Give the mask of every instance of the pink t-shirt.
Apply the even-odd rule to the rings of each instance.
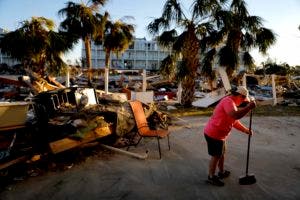
[[[237,109],[236,104],[230,96],[226,96],[228,97],[225,97],[219,102],[214,111],[213,114],[204,128],[204,133],[210,137],[216,139],[221,140],[225,140],[226,138],[229,134],[236,120],[235,118],[230,117],[228,113],[232,111]]]

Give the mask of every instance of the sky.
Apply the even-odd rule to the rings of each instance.
[[[300,65],[300,31],[298,28],[300,25],[300,0],[246,0],[248,10],[251,15],[259,16],[264,19],[263,26],[274,31],[278,41],[268,50],[268,54],[264,56],[260,55],[255,49],[252,54],[258,66],[269,58],[278,63],[287,63],[290,65]],[[61,8],[65,7],[68,0],[0,0],[0,27],[9,31],[13,31],[19,27],[21,21],[28,20],[33,16],[42,16],[54,20],[57,27],[63,19],[56,14]],[[155,18],[160,17],[165,0],[109,0],[105,7],[100,11],[108,11],[114,21],[115,20],[128,16],[135,18],[127,22],[134,24],[136,29],[135,36],[139,38],[146,37],[149,41],[151,37],[146,30],[146,26]],[[73,61],[81,57],[81,44],[78,44],[73,50],[66,55],[66,59]],[[186,12],[188,12],[191,4],[193,0],[182,0]],[[88,0],[71,0],[74,2],[85,2]]]

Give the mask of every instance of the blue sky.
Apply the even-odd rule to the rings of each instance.
[[[264,26],[273,30],[277,36],[277,43],[268,51],[268,55],[263,57],[258,54],[257,51],[253,51],[253,55],[258,65],[269,57],[279,63],[285,62],[291,65],[300,65],[300,58],[299,54],[300,50],[300,31],[297,29],[300,24],[300,0],[246,0],[250,14],[259,16],[264,19]],[[0,0],[0,27],[9,30],[14,30],[18,27],[20,22],[24,20],[30,19],[31,16],[42,16],[54,20],[57,26],[63,20],[57,15],[58,10],[64,7],[67,0]],[[110,0],[103,10],[107,10],[113,19],[118,19],[127,16],[131,16],[135,19],[128,22],[136,25],[135,37],[145,37],[148,39],[152,38],[147,33],[145,27],[154,18],[160,16],[164,1],[162,0]],[[80,48],[82,47],[78,44],[75,49],[66,56],[70,59],[79,58],[81,53]],[[188,10],[192,0],[182,0],[185,4],[185,9]],[[81,0],[73,0],[73,2],[81,2]]]

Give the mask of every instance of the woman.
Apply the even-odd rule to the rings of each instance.
[[[256,103],[254,100],[250,101],[248,95],[249,97],[249,93],[246,88],[242,86],[238,86],[235,90],[232,91],[231,95],[224,97],[218,104],[214,110],[213,114],[204,128],[204,135],[207,142],[208,149],[208,153],[211,157],[209,164],[208,183],[219,186],[224,186],[224,183],[221,179],[228,177],[230,175],[230,171],[224,170],[224,157],[226,144],[226,140],[232,128],[233,127],[242,132],[247,134],[251,134],[253,133],[238,120],[246,115],[249,111],[256,107]],[[244,102],[248,102],[247,106],[241,108],[237,108]],[[219,170],[218,175],[215,174],[216,169],[217,165]]]

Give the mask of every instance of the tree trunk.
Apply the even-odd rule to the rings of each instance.
[[[191,77],[187,77],[183,80],[182,81],[182,89],[181,104],[186,107],[190,107],[192,104],[194,98],[195,88],[195,79]]]
[[[187,75],[182,81],[182,99],[181,104],[185,106],[186,107],[190,107],[192,104],[194,98],[195,86],[195,82],[197,70],[199,66],[199,44],[198,39],[195,34],[195,29],[194,25],[190,25],[188,28],[183,46],[182,56],[182,60],[186,66],[187,71],[188,70]]]
[[[109,69],[110,67],[110,56],[111,50],[110,49],[106,49],[105,52],[105,67]]]
[[[234,71],[239,69],[239,51],[240,45],[242,38],[243,33],[239,30],[234,30],[229,33],[227,41],[227,45],[230,47],[237,58],[236,62],[232,64],[234,65],[232,66],[226,66],[226,71],[229,77],[232,77],[232,75]]]

